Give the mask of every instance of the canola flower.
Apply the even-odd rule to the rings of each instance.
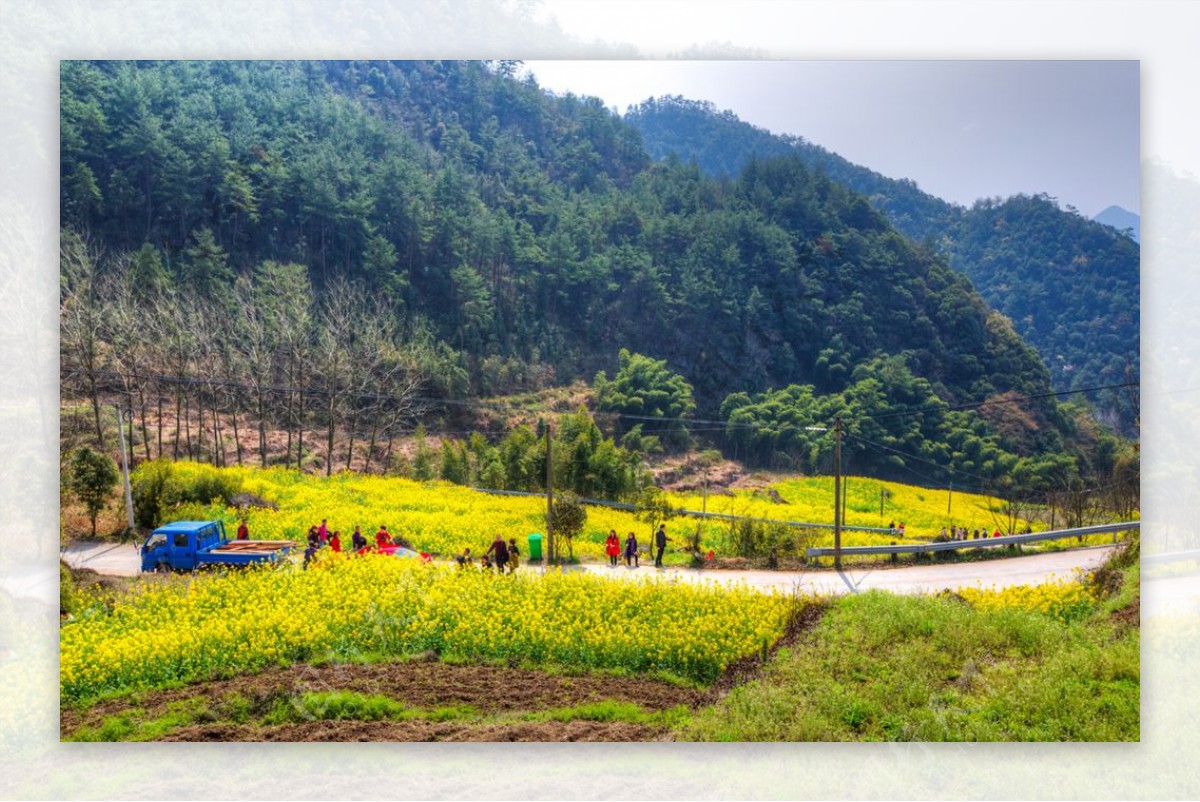
[[[1038,585],[1021,585],[1002,588],[962,588],[958,593],[975,608],[981,610],[1016,609],[1043,614],[1067,622],[1080,619],[1094,610],[1097,600],[1092,590],[1082,581],[1076,579],[1067,581],[1053,581]]]
[[[340,530],[345,543],[357,524],[369,538],[380,525],[407,538],[419,550],[448,556],[469,547],[477,554],[491,543],[494,533],[516,538],[527,556],[527,534],[545,531],[545,503],[543,499],[492,495],[444,482],[418,482],[401,478],[348,473],[322,477],[282,468],[218,467],[181,461],[172,467],[185,483],[205,474],[217,473],[231,477],[244,489],[278,505],[279,510],[251,509],[248,514],[251,536],[258,539],[288,539],[302,543],[308,528],[326,517],[330,530]],[[831,519],[832,479],[826,476],[787,480],[772,486],[787,503],[776,503],[764,495],[741,489],[727,495],[668,494],[671,505],[681,508],[776,520],[823,522]],[[946,492],[852,477],[848,478],[847,523],[857,526],[887,526],[879,515],[880,490],[886,490],[885,516],[905,521],[909,539],[931,539],[945,522]],[[573,553],[584,559],[604,560],[604,539],[611,528],[623,539],[630,530],[636,533],[644,551],[650,549],[651,529],[629,512],[589,506],[586,528],[573,542]],[[688,533],[700,527],[702,550],[728,554],[728,524],[677,517],[667,524],[675,548],[683,546]],[[1002,502],[988,497],[954,493],[955,509],[963,511],[960,522],[979,521],[974,527],[986,524]],[[881,545],[895,540],[884,533],[848,531],[843,536],[844,545]],[[192,513],[223,518],[229,531],[234,531],[239,514],[236,510],[219,505]],[[832,545],[832,533],[821,533],[810,545]]]
[[[114,602],[111,611],[100,609],[62,626],[60,634],[60,694],[64,703],[85,702],[107,692],[153,687],[313,659],[376,659],[434,650],[447,659],[510,660],[575,667],[667,672],[693,681],[710,683],[735,659],[757,653],[782,635],[789,599],[752,590],[656,580],[616,582],[591,575],[529,572],[500,576],[474,569],[429,565],[377,555],[358,557],[326,554],[305,570],[292,566],[200,576],[188,584],[141,586]]]

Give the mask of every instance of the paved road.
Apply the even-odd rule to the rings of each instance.
[[[1078,569],[1089,569],[1101,564],[1113,546],[1101,546],[968,563],[846,570],[840,574],[831,570],[784,572],[753,570],[695,570],[680,568],[655,569],[651,567],[632,569],[593,563],[573,569],[623,579],[662,575],[680,581],[744,583],[757,587],[789,590],[797,586],[803,591],[836,594],[875,588],[900,593],[919,593],[978,586],[1007,587],[1069,578]],[[1144,566],[1143,573],[1143,614],[1170,615],[1195,616],[1200,610],[1200,581],[1195,562],[1177,567]],[[138,573],[138,555],[133,544],[79,543],[71,545],[63,555],[69,565],[110,575],[133,576]],[[56,574],[32,569],[25,573],[1,577],[0,585],[15,595],[46,596],[46,604],[52,604],[57,582]]]
[[[136,546],[132,544],[119,544],[99,542],[77,542],[69,545],[63,553],[63,559],[70,567],[91,569],[101,574],[116,576],[136,576],[140,570],[140,561]]]
[[[1112,546],[1101,546],[971,563],[846,570],[840,574],[831,570],[788,572],[757,570],[695,570],[683,568],[655,569],[649,566],[631,570],[622,565],[614,569],[602,564],[588,564],[575,569],[625,579],[658,574],[682,581],[713,581],[725,583],[743,583],[758,587],[788,590],[798,585],[801,590],[830,594],[877,588],[902,593],[916,593],[978,585],[1003,587],[1024,584],[1038,584],[1054,578],[1069,578],[1075,570],[1092,568],[1102,563]],[[138,556],[134,546],[108,543],[76,543],[67,549],[63,557],[69,565],[111,575],[132,576],[138,574]]]
[[[643,567],[635,570],[621,565],[615,568],[604,565],[585,565],[582,570],[624,578],[634,578],[640,575],[660,574],[681,580],[747,584],[757,587],[789,590],[798,586],[802,592],[816,592],[824,595],[878,589],[901,593],[918,593],[979,586],[1005,587],[1026,584],[1039,584],[1049,580],[1070,578],[1077,569],[1091,569],[1101,564],[1113,547],[1100,546],[978,562],[868,569],[850,568],[840,573],[832,570],[816,570],[793,572],[756,570],[701,570]]]

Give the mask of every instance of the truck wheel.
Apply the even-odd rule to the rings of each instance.
[[[170,573],[171,569],[170,564],[161,562],[156,565],[155,572],[163,574]]]

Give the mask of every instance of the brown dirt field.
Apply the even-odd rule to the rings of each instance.
[[[385,695],[412,708],[430,709],[469,705],[484,715],[553,709],[609,700],[634,703],[654,712],[681,705],[694,708],[712,702],[712,693],[642,677],[618,677],[595,674],[568,675],[491,665],[455,665],[438,662],[407,662],[401,663],[300,665],[98,703],[85,711],[64,708],[60,715],[60,733],[68,736],[84,726],[98,726],[105,718],[135,708],[148,718],[164,714],[171,703],[200,696],[212,709],[219,709],[230,695],[238,694],[250,700],[252,710],[266,711],[275,700],[309,692],[346,691]],[[491,726],[490,737],[480,737],[479,727],[461,722],[402,721],[398,722],[315,722],[260,730],[229,724],[199,725],[179,731],[200,740],[251,739],[285,740],[296,726],[297,740],[344,740],[340,738],[308,737],[319,734],[319,729],[302,729],[324,723],[334,727],[387,725],[395,737],[407,726],[422,735],[414,740],[425,740],[428,734],[455,740],[537,740],[541,737],[510,737],[506,727]],[[571,740],[623,740],[604,728],[586,731],[566,728],[560,732]],[[511,726],[521,728],[553,727],[559,724],[522,722]],[[577,724],[600,724],[596,722],[566,722]],[[409,740],[389,736],[386,740]]]
[[[465,718],[442,722],[415,719],[395,721],[312,721],[258,727],[219,720],[233,696],[248,700],[251,716],[264,716],[278,702],[313,692],[347,691],[383,695],[413,709],[473,708],[479,716],[516,715],[608,701],[635,704],[648,711],[663,711],[679,706],[695,709],[713,704],[733,688],[754,678],[778,648],[798,643],[819,623],[826,609],[822,604],[808,604],[796,612],[781,639],[765,654],[737,660],[710,689],[688,688],[648,677],[623,677],[589,673],[571,675],[499,665],[454,665],[429,658],[397,663],[298,665],[101,702],[85,710],[63,709],[60,713],[60,731],[65,738],[83,727],[97,727],[108,717],[135,710],[145,720],[166,714],[173,703],[200,699],[215,721],[180,727],[163,740],[212,741],[640,741],[669,739],[666,728],[628,722],[570,721],[481,721]]]
[[[162,740],[167,741],[195,741],[218,742],[247,741],[282,742],[353,742],[376,741],[403,742],[557,742],[634,741],[656,741],[662,734],[650,727],[622,722],[569,721],[565,722],[517,722],[509,724],[467,724],[456,722],[438,723],[418,720],[373,722],[353,721],[316,721],[257,729],[242,725],[198,725],[179,729]]]

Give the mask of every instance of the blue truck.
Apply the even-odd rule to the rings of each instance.
[[[289,553],[293,544],[289,541],[238,540],[227,538],[223,522],[218,521],[181,521],[170,523],[153,530],[140,548],[141,570],[164,572],[196,569],[205,566],[242,566],[283,561]]]

